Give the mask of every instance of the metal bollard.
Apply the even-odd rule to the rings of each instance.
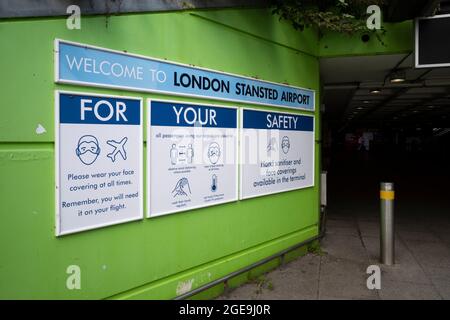
[[[395,196],[394,189],[394,183],[388,183],[384,182],[380,184],[381,219],[380,232],[380,257],[381,263],[388,265],[393,265],[395,262],[395,250],[394,227],[394,200]]]
[[[321,198],[320,196],[321,207],[323,208],[327,206],[327,171],[322,171],[321,176]]]

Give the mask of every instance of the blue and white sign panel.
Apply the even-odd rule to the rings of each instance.
[[[60,40],[55,40],[55,47],[55,78],[55,82],[151,92],[155,92],[165,94],[241,102],[306,110],[313,111],[315,96],[312,90],[264,81],[181,64],[87,45]]]
[[[149,126],[147,142],[148,176],[148,216],[153,217],[186,210],[214,205],[237,200],[238,168],[237,154],[238,142],[238,114],[236,108],[197,104],[189,104],[178,102],[148,100],[149,113]]]
[[[314,186],[314,117],[288,113],[272,112],[248,109],[242,109],[240,143],[241,147],[240,194],[241,199],[250,198],[270,194]]]
[[[124,97],[65,92],[56,92],[55,133],[56,185],[56,235],[67,234],[143,218],[143,199],[142,195],[143,177],[142,157],[143,153],[142,114],[142,99]]]

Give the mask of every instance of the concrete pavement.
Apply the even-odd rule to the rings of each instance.
[[[268,273],[258,281],[244,285],[223,295],[220,299],[450,299],[450,199],[448,189],[448,180],[450,173],[446,158],[415,154],[381,155],[364,159],[344,153],[334,159],[330,168],[328,194],[327,232],[321,243],[323,254],[309,254]],[[396,263],[393,267],[379,264],[379,185],[381,181],[394,181],[396,190],[395,213]],[[366,270],[369,265],[379,265],[381,269],[381,290],[368,290],[366,283],[368,276]]]
[[[341,208],[337,208],[329,214],[327,221],[327,232],[321,243],[323,252],[318,254],[309,254],[268,273],[257,281],[242,286],[223,295],[220,299],[450,299],[450,221],[448,217],[437,215],[408,216],[398,214],[396,221],[396,265],[386,267],[378,262],[379,252],[379,230],[378,213],[376,206],[367,210],[363,214]],[[368,290],[366,283],[368,276],[366,270],[369,265],[379,265],[381,269],[381,290]]]

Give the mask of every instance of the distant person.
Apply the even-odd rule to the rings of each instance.
[[[364,132],[362,136],[363,140],[362,142],[366,151],[369,151],[370,149],[370,144],[371,142],[374,138],[374,136],[372,132]]]
[[[366,150],[365,147],[363,135],[361,134],[358,138],[358,145],[357,150],[360,151],[364,151]]]

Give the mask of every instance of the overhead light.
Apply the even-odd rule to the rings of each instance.
[[[389,79],[391,83],[400,83],[405,81],[406,79],[405,71],[403,70],[395,70],[390,74]]]
[[[403,78],[397,77],[393,77],[395,78],[391,78],[390,81],[392,83],[401,83],[405,81],[405,79]]]
[[[357,107],[357,110],[363,110],[365,108],[361,107]]]
[[[381,92],[381,90],[379,89],[374,89],[370,90],[370,93],[373,94],[377,94]]]

